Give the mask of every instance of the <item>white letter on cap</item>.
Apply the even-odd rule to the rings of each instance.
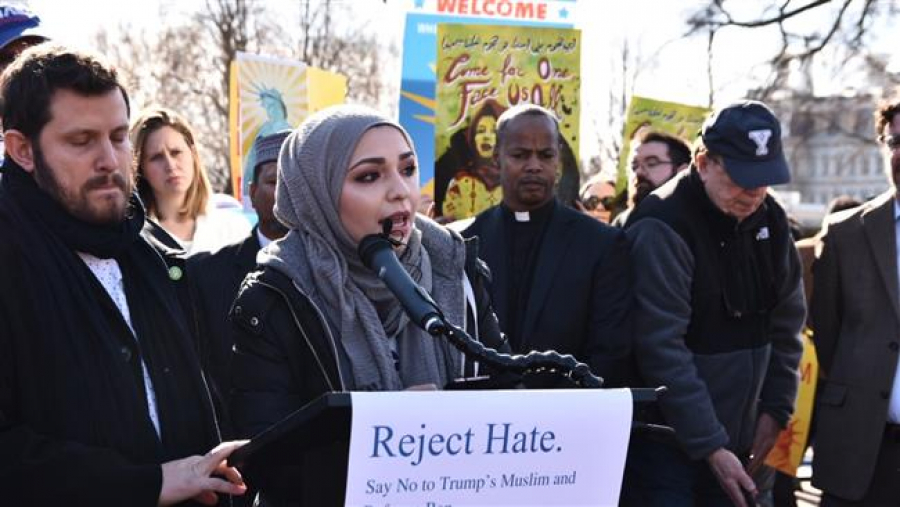
[[[748,137],[757,145],[756,156],[764,156],[768,154],[768,149],[767,144],[772,134],[771,129],[763,129],[761,130],[753,130],[748,132]]]

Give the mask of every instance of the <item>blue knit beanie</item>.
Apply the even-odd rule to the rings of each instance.
[[[12,42],[21,38],[30,37],[37,39],[47,39],[39,32],[40,18],[25,8],[5,4],[0,4],[0,49]]]

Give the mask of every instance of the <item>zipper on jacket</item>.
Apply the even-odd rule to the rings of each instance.
[[[324,314],[313,300],[292,280],[292,284],[299,293],[304,296],[314,309],[327,334],[335,360],[335,365],[341,389],[344,390],[346,385],[343,378],[340,366],[340,361],[336,345],[336,341],[326,320]]]
[[[272,290],[281,296],[284,300],[290,312],[295,325],[302,335],[323,375],[328,386],[331,391],[337,391],[334,386],[321,359],[314,348],[312,343],[300,322],[292,305],[290,300],[284,292],[278,288],[268,283],[257,280],[257,283]],[[334,344],[334,339],[326,322],[323,318],[321,312],[312,300],[295,286],[296,289],[306,298],[316,311],[319,318],[328,335],[329,341],[335,354],[335,361],[338,363],[338,357],[336,354],[336,347]],[[340,365],[336,364],[336,370],[338,374],[338,379],[341,384],[340,389],[345,391],[344,384],[340,369]]]

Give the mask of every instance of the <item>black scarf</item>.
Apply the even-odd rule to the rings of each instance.
[[[111,497],[117,491],[115,474],[143,465],[154,464],[208,451],[219,441],[211,402],[174,285],[168,278],[164,259],[140,235],[145,215],[140,200],[132,196],[128,219],[116,226],[95,226],[75,219],[35,184],[33,179],[7,157],[0,186],[0,226],[5,238],[14,238],[16,255],[5,279],[0,279],[0,302],[17,319],[10,326],[9,342],[18,344],[16,370],[29,373],[14,387],[23,401],[18,419],[41,434],[111,451],[125,460],[111,469],[94,469],[98,482],[96,489],[107,489]],[[121,269],[136,339],[112,300],[78,255],[78,251],[104,258],[115,258]],[[161,434],[158,438],[149,418],[140,360],[145,362],[155,390]],[[143,504],[152,491],[133,491],[134,501],[117,503]]]
[[[16,200],[38,218],[72,250],[87,253],[103,259],[116,257],[124,252],[137,238],[144,224],[145,209],[135,191],[132,195],[129,204],[128,216],[122,223],[111,225],[97,225],[84,222],[72,216],[54,199],[39,187],[32,176],[28,174],[11,160],[7,158],[4,163],[3,171],[5,183]]]

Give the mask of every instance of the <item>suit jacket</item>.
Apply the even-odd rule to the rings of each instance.
[[[824,382],[817,396],[817,422],[813,482],[819,488],[833,495],[851,500],[860,500],[869,486],[884,431],[893,377],[897,369],[900,334],[900,300],[898,296],[898,270],[896,252],[893,192],[888,192],[857,208],[834,215],[825,226],[813,268],[814,286],[811,308],[811,320]]]
[[[230,389],[230,366],[234,341],[233,330],[227,316],[245,277],[256,265],[256,256],[261,248],[255,227],[249,236],[241,242],[226,246],[215,252],[196,254],[188,259],[187,266],[192,288],[198,328],[201,358],[221,417],[223,435],[227,438],[230,434],[230,419],[226,403]]]
[[[557,202],[540,245],[531,291],[523,314],[519,352],[538,350],[554,350],[572,355],[591,366],[592,371],[606,379],[606,386],[620,386],[630,384],[634,370],[630,352],[631,332],[630,312],[632,295],[628,249],[624,233]],[[480,256],[491,269],[491,293],[495,309],[502,329],[506,329],[509,316],[507,292],[509,280],[515,273],[509,273],[503,211],[499,205],[482,212],[462,234],[466,237],[478,236],[480,240]]]
[[[816,246],[819,242],[818,236],[815,237],[805,238],[795,242],[795,246],[801,261],[802,269],[802,276],[804,288],[804,294],[807,300],[807,308],[810,304],[810,299],[813,293],[813,279],[812,268],[815,258],[815,250]],[[809,313],[807,320],[809,322]]]

